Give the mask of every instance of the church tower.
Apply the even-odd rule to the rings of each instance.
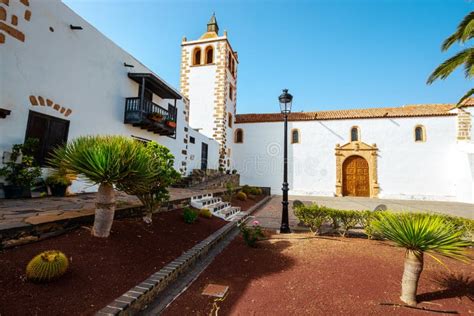
[[[197,40],[188,41],[184,37],[182,43],[180,90],[182,94],[190,100],[189,123],[192,128],[199,129],[201,133],[220,142],[219,159],[219,166],[228,170],[231,166],[231,150],[233,139],[233,128],[236,110],[236,99],[237,69],[238,59],[237,52],[233,51],[225,30],[223,35],[219,35],[219,27],[214,13],[207,24],[207,31]]]

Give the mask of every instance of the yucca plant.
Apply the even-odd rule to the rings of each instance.
[[[435,254],[463,261],[467,261],[469,259],[464,249],[472,244],[462,238],[463,232],[456,229],[452,223],[440,216],[432,214],[410,213],[395,213],[385,212],[380,214],[373,224],[376,229],[381,233],[383,237],[394,242],[398,246],[406,249],[404,267],[404,271],[402,279],[401,300],[409,305],[417,305],[416,297],[418,282],[423,269],[424,255],[426,253],[432,257],[438,262],[443,263]]]
[[[78,138],[55,150],[50,161],[51,165],[66,168],[83,177],[91,183],[99,185],[96,203],[95,215],[92,235],[98,237],[108,237],[112,226],[115,209],[115,196],[114,185],[126,187],[133,184],[136,188],[147,187],[150,180],[159,172],[149,168],[149,156],[143,144],[130,138],[119,136],[87,136]]]
[[[428,78],[427,83],[430,84],[439,79],[446,79],[454,70],[463,65],[464,65],[464,69],[465,77],[469,79],[473,77],[474,73],[474,47],[469,47],[464,49],[452,57],[443,62],[440,66],[438,66]],[[474,10],[466,16],[464,18],[458,26],[456,31],[443,42],[441,49],[444,51],[448,50],[456,42],[463,44],[474,37]],[[458,102],[459,105],[465,100],[474,94],[474,89],[470,89]]]

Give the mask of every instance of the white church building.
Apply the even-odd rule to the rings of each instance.
[[[174,167],[186,176],[194,169],[211,169],[238,170],[243,184],[271,187],[274,194],[281,194],[283,156],[283,117],[280,113],[260,114],[236,114],[238,54],[232,48],[227,32],[220,33],[215,16],[211,18],[203,35],[197,40],[182,39],[180,90],[176,89],[139,61],[111,41],[60,1],[3,0],[0,4],[0,154],[8,153],[12,145],[31,137],[39,138],[41,147],[37,159],[41,164],[54,146],[82,135],[101,134],[117,134],[130,136],[143,141],[154,140],[170,148],[176,159]],[[474,100],[469,100],[461,108],[451,104],[406,105],[397,107],[293,113],[289,117],[289,174],[290,194],[300,195],[347,196],[454,201],[474,203],[474,142],[471,131]],[[76,193],[87,189],[80,181],[72,186]]]

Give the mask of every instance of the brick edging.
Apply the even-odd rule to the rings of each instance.
[[[181,275],[189,270],[198,260],[212,249],[238,225],[239,221],[233,221],[222,227],[171,262],[158,271],[154,273],[144,281],[132,288],[96,313],[97,316],[114,315],[133,315],[137,313],[160,294],[164,289]],[[252,207],[247,211],[249,215],[251,214],[269,201],[272,196],[267,196]],[[248,215],[240,220],[247,221]]]

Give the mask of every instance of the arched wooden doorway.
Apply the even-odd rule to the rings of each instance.
[[[343,177],[342,182],[343,190],[343,196],[351,196],[370,197],[370,188],[369,167],[368,163],[362,156],[353,155],[344,160],[343,165]]]

